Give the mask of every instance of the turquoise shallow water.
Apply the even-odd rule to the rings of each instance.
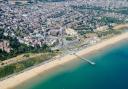
[[[113,45],[110,47],[106,49],[98,50],[100,51],[93,54],[86,58],[90,59],[96,63],[94,66],[84,62],[85,61],[81,60],[75,62],[71,62],[63,65],[58,68],[54,69],[54,73],[53,71],[45,74],[46,75],[41,75],[37,78],[32,80],[27,83],[23,84],[17,88],[26,89],[128,89],[128,42],[121,42],[121,43]]]

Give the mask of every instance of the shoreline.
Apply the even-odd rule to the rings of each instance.
[[[39,74],[43,74],[45,71],[55,67],[57,67],[62,64],[66,63],[77,58],[76,56],[68,54],[68,55],[65,56],[60,59],[56,59],[50,62],[34,68],[30,70],[24,72],[15,76],[14,76],[2,81],[0,81],[0,88],[3,89],[12,89],[12,88],[17,86],[28,80],[33,78],[34,77],[38,76]],[[116,43],[126,39],[127,37],[128,39],[128,33],[125,33],[118,35],[109,39],[107,39],[98,43],[88,47],[80,51],[79,51],[75,53],[79,56],[85,56],[89,54],[94,51],[97,51],[108,46]]]

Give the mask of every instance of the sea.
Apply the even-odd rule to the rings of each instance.
[[[62,65],[49,70],[44,73],[43,73],[32,79],[16,87],[16,89],[128,89],[128,40],[125,40],[118,43],[116,43],[103,49],[101,49],[96,52],[92,52],[90,55],[83,57],[92,61],[95,62],[95,65],[92,65],[83,60],[79,59],[77,59]]]

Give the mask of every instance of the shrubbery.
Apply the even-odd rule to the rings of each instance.
[[[1,68],[0,69],[0,78],[2,78],[11,74],[16,73],[22,71],[27,68],[38,64],[51,58],[56,55],[53,53],[46,53],[42,54],[42,55],[37,57],[29,58],[26,60],[13,64],[5,66]]]

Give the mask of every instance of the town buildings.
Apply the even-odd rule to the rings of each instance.
[[[84,34],[87,32],[93,32],[102,30],[102,28],[108,29],[111,24],[125,23],[128,16],[126,12],[128,11],[128,1],[126,0],[122,2],[119,0],[115,2],[115,0],[87,0],[76,0],[61,2],[49,2],[45,3],[41,2],[40,3],[24,4],[24,3],[27,3],[27,0],[19,0],[18,2],[20,2],[24,5],[16,5],[12,4],[18,1],[16,0],[10,0],[9,3],[5,3],[5,1],[0,1],[0,29],[4,29],[4,35],[7,36],[15,37],[22,43],[33,46],[38,45],[40,46],[44,44],[50,44],[48,45],[54,44],[54,42],[59,44],[60,43],[63,36],[61,35],[76,35],[80,33]],[[64,30],[66,34],[62,34],[63,32],[59,29],[63,28]]]

